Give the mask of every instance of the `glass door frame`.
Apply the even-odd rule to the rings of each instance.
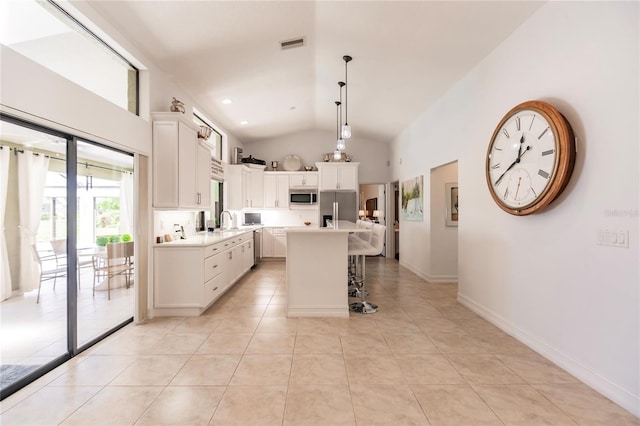
[[[46,363],[20,379],[0,390],[0,400],[4,399],[71,359],[98,342],[122,328],[134,320],[133,316],[116,325],[110,329],[78,347],[78,308],[77,261],[68,261],[67,266],[67,352]],[[77,145],[78,141],[92,144],[128,155],[133,154],[64,132],[30,122],[0,111],[0,121],[3,121],[62,138],[66,140],[66,196],[67,220],[66,224],[67,238],[67,254],[72,253],[67,259],[77,259],[77,165]]]

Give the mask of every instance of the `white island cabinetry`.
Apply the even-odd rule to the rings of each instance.
[[[357,228],[354,222],[340,221],[333,228],[305,227],[287,228],[286,272],[287,294],[287,317],[349,317],[347,264],[348,260],[348,242],[349,234],[356,231],[361,232],[371,232]]]
[[[251,230],[234,236],[220,237],[218,242],[212,243],[216,236],[207,236],[200,239],[192,237],[195,241],[183,240],[170,243],[159,244],[154,247],[154,316],[198,316],[205,310],[253,266],[253,236]]]

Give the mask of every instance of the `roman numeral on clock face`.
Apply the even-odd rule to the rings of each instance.
[[[491,169],[496,169],[500,168],[501,163],[496,163],[496,164],[491,166]]]
[[[502,129],[503,134],[508,138],[510,138],[510,136],[507,130],[506,129]]]
[[[549,155],[554,153],[555,152],[552,148],[551,150],[544,151],[540,154],[543,156]]]
[[[541,169],[538,171],[538,175],[539,175],[545,178],[546,179],[550,178],[549,177],[549,173]]]
[[[521,124],[520,117],[516,117],[515,121],[516,123],[517,130],[520,131],[521,129]]]

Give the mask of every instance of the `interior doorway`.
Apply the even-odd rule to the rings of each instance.
[[[459,217],[458,162],[454,161],[431,169],[430,174],[430,219],[431,229],[430,233],[431,245],[431,261],[432,269],[430,274],[434,282],[457,282],[458,276],[458,229]]]
[[[390,223],[393,223],[393,228],[390,240],[392,241],[392,249],[393,256],[396,260],[400,261],[400,220],[399,222],[400,215],[399,211],[400,189],[399,181],[395,181],[389,184],[390,187],[388,192],[390,195],[391,200],[390,205],[393,206],[390,210]]]
[[[387,202],[387,193],[385,184],[361,184],[359,187],[359,215],[358,213],[359,218],[384,225],[389,229]],[[382,254],[383,256],[387,256],[388,239],[386,239]]]

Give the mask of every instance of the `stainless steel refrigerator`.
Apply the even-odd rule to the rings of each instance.
[[[323,192],[325,191],[319,193],[320,219],[321,226],[326,227],[326,221],[333,219],[334,207],[334,202],[338,204],[338,216],[337,220],[347,220],[352,222],[356,222],[358,215],[358,196],[357,192]]]

